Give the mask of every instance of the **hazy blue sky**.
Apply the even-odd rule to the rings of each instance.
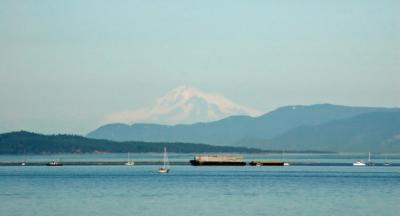
[[[46,1],[0,0],[0,132],[23,129],[42,133],[75,133],[84,134],[100,125],[102,117],[110,113],[151,104],[155,99],[176,86],[186,84],[207,91],[218,92],[235,101],[265,112],[280,106],[291,104],[310,104],[326,102],[337,104],[368,106],[400,106],[400,1],[379,0],[285,1],[231,1],[186,1],[114,1],[50,0]]]

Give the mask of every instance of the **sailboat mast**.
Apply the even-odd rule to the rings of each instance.
[[[370,153],[369,151],[369,156],[368,160],[370,163]]]
[[[166,147],[164,147],[164,168],[166,168]]]

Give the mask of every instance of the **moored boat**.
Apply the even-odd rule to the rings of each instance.
[[[133,160],[130,159],[130,154],[128,151],[128,159],[126,163],[124,164],[128,166],[133,166],[135,164]]]
[[[360,160],[355,162],[354,161],[353,166],[366,166],[366,164],[362,161]]]
[[[63,164],[61,162],[55,161],[54,160],[46,164],[48,166],[63,166]]]
[[[170,169],[169,168],[169,162],[167,154],[167,151],[165,147],[164,146],[163,162],[163,167],[160,167],[159,170],[160,173],[168,173]]]

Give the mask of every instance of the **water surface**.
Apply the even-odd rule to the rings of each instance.
[[[37,166],[31,167],[5,166],[0,168],[0,215],[146,215],[150,216],[169,215],[183,216],[192,215],[320,215],[380,215],[395,216],[400,212],[400,167],[309,167],[305,166],[289,167],[208,167],[174,166],[170,173],[162,175],[157,172],[158,166],[75,166],[53,167]]]

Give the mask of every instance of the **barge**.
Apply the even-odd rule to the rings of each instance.
[[[289,164],[289,163],[282,161],[251,161],[249,164],[249,165],[254,166],[288,166]]]
[[[239,155],[196,155],[193,160],[190,160],[190,163],[194,166],[245,166],[246,162],[244,161],[244,157]]]

